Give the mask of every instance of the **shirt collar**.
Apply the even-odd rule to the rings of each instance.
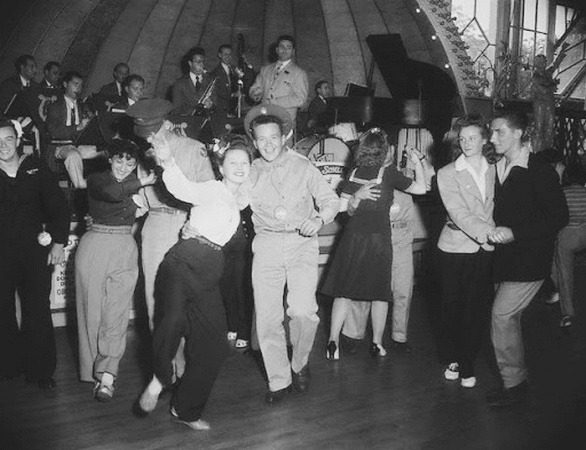
[[[467,162],[465,155],[463,153],[456,159],[455,164],[455,170],[457,171],[461,171],[467,169],[469,169],[474,170],[471,165]],[[488,169],[488,163],[485,157],[483,155],[481,162],[481,170],[480,175]]]
[[[289,59],[285,61],[277,61],[277,67],[280,67],[281,70],[285,68],[291,61],[291,59]]]
[[[221,63],[221,64],[225,72],[229,73],[231,69],[229,68],[231,67],[226,64],[222,62]]]
[[[137,102],[135,101],[129,97],[128,98],[128,102],[129,106],[131,106]]]
[[[513,167],[517,166],[526,169],[528,168],[528,163],[530,154],[530,150],[527,146],[523,146],[520,150],[516,158],[508,165],[504,156],[496,163],[497,173],[500,181],[503,183]]]
[[[120,83],[116,80],[115,79],[116,88],[117,86],[118,95],[122,95],[122,87],[121,83]]]
[[[199,77],[200,81],[200,83],[203,79],[203,74],[197,75],[192,72],[189,72],[189,75],[193,83],[195,84],[197,78]]]
[[[21,75],[19,75],[20,81],[22,87],[26,87],[29,86],[30,82],[30,80],[28,80]]]
[[[75,109],[77,106],[77,102],[72,99],[66,95],[64,95],[64,97],[68,110],[73,109]]]

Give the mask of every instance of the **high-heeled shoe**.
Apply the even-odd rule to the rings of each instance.
[[[372,342],[370,349],[370,352],[373,357],[383,357],[387,355],[387,353],[385,349],[381,344]]]
[[[339,358],[339,348],[337,345],[335,341],[330,341],[327,346],[326,349],[326,355],[327,359],[334,360],[338,360]]]

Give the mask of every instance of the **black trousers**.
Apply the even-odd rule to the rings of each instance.
[[[0,254],[0,353],[2,360],[0,367],[0,377],[10,377],[18,375],[24,370],[27,381],[35,381],[53,376],[56,366],[56,350],[54,332],[51,316],[49,299],[51,284],[52,267],[47,265],[48,247],[39,246],[35,235],[21,241],[3,245]],[[15,290],[18,290],[21,303],[22,318],[21,329],[18,329],[15,313]]]
[[[441,315],[440,351],[441,357],[444,363],[458,362],[460,375],[464,379],[474,376],[474,363],[480,347],[483,335],[488,323],[488,314],[494,293],[492,278],[492,253],[481,249],[476,253],[471,254],[461,253],[448,253],[440,251],[439,256],[442,292],[441,297],[442,304]]]
[[[172,403],[180,419],[188,421],[194,421],[200,418],[227,351],[225,314],[218,285],[223,271],[224,259],[222,252],[194,239],[181,240],[169,250],[159,268],[155,284],[155,326],[153,338],[154,359],[153,364],[154,373],[166,387],[172,383],[173,370],[172,363],[182,336],[186,341],[185,351],[186,361],[186,368],[174,396]]]
[[[249,242],[241,225],[233,237],[223,248],[225,263],[224,271],[220,283],[220,289],[226,312],[228,331],[236,331],[239,339],[250,340],[252,323],[253,302],[251,280],[251,262],[252,256]]]

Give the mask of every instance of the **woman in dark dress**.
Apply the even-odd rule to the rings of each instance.
[[[391,288],[391,270],[392,256],[391,229],[389,219],[389,209],[393,202],[393,190],[397,189],[413,194],[424,194],[426,190],[423,168],[421,162],[422,155],[416,149],[409,149],[408,155],[415,167],[415,180],[402,175],[391,162],[391,153],[385,132],[375,128],[360,138],[355,157],[355,166],[346,182],[342,186],[342,202],[341,211],[347,209],[354,212],[347,223],[333,257],[326,280],[322,288],[322,292],[335,298],[332,311],[330,338],[327,348],[327,358],[332,359],[339,359],[339,335],[347,314],[346,304],[350,301],[372,301],[371,317],[373,332],[371,350],[372,356],[386,356],[386,351],[382,345],[382,341],[388,310],[388,302],[392,299]]]

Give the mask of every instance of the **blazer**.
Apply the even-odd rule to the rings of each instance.
[[[296,120],[297,110],[307,102],[308,96],[308,80],[307,73],[292,61],[279,73],[275,80],[275,75],[277,66],[277,62],[262,67],[254,83],[249,90],[249,94],[259,86],[263,91],[261,103],[278,105],[284,108],[290,113],[294,124]]]
[[[487,243],[487,234],[493,230],[495,225],[493,218],[494,202],[494,190],[496,171],[494,164],[489,166],[485,176],[486,190],[486,200],[483,201],[481,193],[472,176],[466,169],[457,170],[455,161],[437,171],[437,181],[440,194],[447,213],[447,220],[441,232],[438,242],[438,249],[448,253],[476,253],[481,248],[488,251],[492,251],[494,247]]]
[[[230,69],[230,77],[229,79],[221,63],[216,66],[216,67],[211,73],[211,78],[218,77],[214,89],[216,96],[216,112],[225,115],[232,111],[232,93],[237,90],[237,78]]]
[[[568,209],[558,175],[550,165],[531,154],[526,168],[513,165],[508,176],[502,184],[497,180],[495,184],[495,200],[494,219],[497,226],[504,226],[512,229],[515,240],[509,244],[497,245],[494,257],[494,273],[495,281],[535,281],[544,279],[550,274],[555,240],[558,233],[568,222]]]
[[[107,98],[112,102],[116,102],[120,100],[124,94],[120,95],[118,91],[117,85],[115,81],[113,81],[103,86],[102,86],[98,93],[99,94]]]
[[[15,118],[23,116],[29,116],[26,104],[22,95],[16,97],[11,105],[11,102],[14,96],[37,86],[39,84],[32,80],[30,81],[30,85],[28,88],[24,88],[21,83],[19,75],[15,75],[6,79],[0,83],[0,117],[4,117],[5,110],[10,106],[7,117],[10,118]]]
[[[203,73],[202,82],[198,90],[196,90],[195,86],[188,74],[178,79],[173,86],[172,91],[172,102],[174,106],[173,114],[184,115],[191,114],[198,104],[201,97],[210,83],[213,81],[214,77],[207,73]],[[212,94],[210,98],[212,102],[215,106],[217,100],[215,90],[217,89],[214,87]]]

